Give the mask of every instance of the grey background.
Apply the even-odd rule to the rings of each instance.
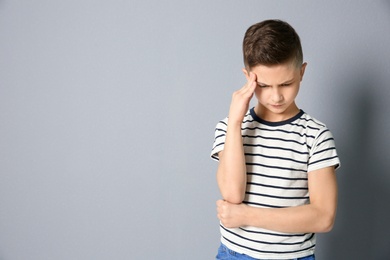
[[[300,34],[308,65],[298,101],[300,107],[328,125],[335,137],[342,163],[338,176],[340,191],[338,215],[334,230],[330,233],[318,236],[317,259],[387,259],[390,255],[389,163],[390,41],[390,1],[186,1],[180,0],[164,1],[82,0],[54,1],[0,0],[0,260],[90,259],[213,259],[219,244],[218,222],[215,212],[215,202],[219,197],[215,176],[216,164],[209,157],[216,122],[227,115],[231,93],[246,82],[242,72],[241,42],[245,30],[253,23],[270,18],[278,18],[290,22]]]

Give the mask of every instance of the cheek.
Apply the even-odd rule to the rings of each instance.
[[[295,99],[298,94],[299,90],[299,87],[295,88],[290,92],[290,97]]]

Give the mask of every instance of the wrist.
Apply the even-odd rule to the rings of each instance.
[[[228,120],[227,125],[228,123],[228,127],[233,128],[239,128],[241,131],[242,121],[243,120],[231,118],[229,116]]]
[[[235,124],[239,124],[241,126],[242,123],[244,118],[244,115],[239,114],[241,113],[237,113],[234,111],[229,111],[228,119],[228,123]]]
[[[251,226],[251,207],[246,204],[241,204],[242,206],[242,216],[241,216],[242,218],[241,223],[242,221],[242,226]]]
[[[245,206],[243,213],[244,211],[244,217],[245,225],[250,226],[257,226],[259,225],[258,220],[260,219],[257,214],[260,212],[258,211],[262,209],[261,208],[257,208],[249,206],[245,204],[244,204]]]

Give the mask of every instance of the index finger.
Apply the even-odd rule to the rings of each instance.
[[[248,89],[252,92],[254,92],[255,89],[257,85],[257,75],[255,74],[256,73],[250,72],[249,77],[247,84]]]

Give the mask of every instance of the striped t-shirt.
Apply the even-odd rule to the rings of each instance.
[[[340,163],[337,154],[333,137],[330,131],[324,124],[310,116],[301,110],[297,115],[287,120],[279,122],[270,122],[262,120],[257,116],[252,107],[245,116],[242,125],[242,135],[246,161],[247,179],[246,195],[243,203],[256,207],[277,208],[289,207],[307,204],[309,203],[308,172],[330,166],[338,167]],[[283,259],[296,258],[314,254],[315,242],[315,234],[309,233],[302,233],[296,234],[276,232],[255,227],[226,228],[221,224],[220,229],[222,243],[232,250],[259,259]],[[224,147],[228,118],[226,118],[217,124],[215,132],[215,138],[211,154],[212,159],[218,160],[218,154]]]

